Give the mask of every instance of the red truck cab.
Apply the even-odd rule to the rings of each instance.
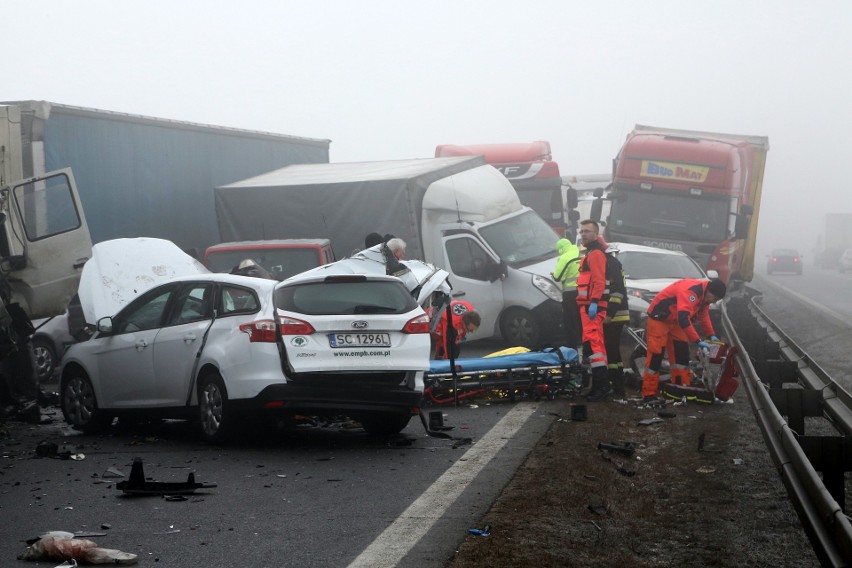
[[[608,241],[619,241],[682,251],[694,258],[707,270],[715,270],[725,282],[733,278],[750,280],[753,270],[756,224],[767,144],[766,138],[657,129],[637,126],[628,136],[615,161],[613,181],[614,196],[605,232]]]
[[[536,141],[529,143],[492,144],[469,145],[465,146],[445,144],[436,147],[435,157],[447,157],[480,155],[484,157],[487,163],[499,170],[513,185],[521,201],[539,214],[558,234],[563,235],[565,231],[564,208],[562,193],[562,182],[557,162],[553,161],[549,141]]]
[[[204,265],[213,272],[230,272],[244,260],[250,259],[270,273],[275,279],[282,280],[294,275],[334,261],[335,257],[329,239],[280,239],[276,240],[246,241],[222,243],[209,247],[204,254]]]

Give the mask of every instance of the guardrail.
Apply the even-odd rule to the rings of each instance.
[[[773,460],[819,560],[823,566],[840,567],[852,566],[852,524],[844,512],[845,496],[844,471],[852,471],[852,396],[839,385],[768,317],[754,301],[756,292],[748,288],[744,296],[730,298],[722,309],[722,319],[729,341],[738,348],[737,361],[742,382],[749,395],[751,405]],[[805,436],[805,418],[816,416],[827,419],[839,434],[832,436]]]

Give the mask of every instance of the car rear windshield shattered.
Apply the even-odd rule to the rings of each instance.
[[[316,282],[282,287],[276,290],[275,297],[276,308],[288,311],[312,315],[399,314],[407,313],[416,307],[416,302],[406,289],[400,282],[388,281],[363,281],[361,282]]]

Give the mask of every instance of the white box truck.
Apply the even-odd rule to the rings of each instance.
[[[553,340],[561,325],[561,292],[550,276],[556,261],[555,244],[558,236],[536,212],[522,205],[510,181],[481,157],[454,157],[370,162],[293,165],[255,177],[216,188],[216,208],[221,238],[234,241],[276,238],[330,238],[338,259],[364,247],[364,237],[369,233],[392,234],[407,241],[407,258],[417,258],[449,271],[454,299],[469,301],[482,316],[482,325],[474,338],[501,336],[510,344],[537,347]]]

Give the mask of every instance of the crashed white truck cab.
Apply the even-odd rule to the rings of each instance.
[[[49,317],[61,314],[76,291],[83,265],[91,254],[91,239],[71,170],[63,169],[36,176],[27,176],[35,156],[24,156],[20,133],[21,116],[18,107],[0,105],[0,278],[3,282],[4,302],[17,303],[31,319]]]

